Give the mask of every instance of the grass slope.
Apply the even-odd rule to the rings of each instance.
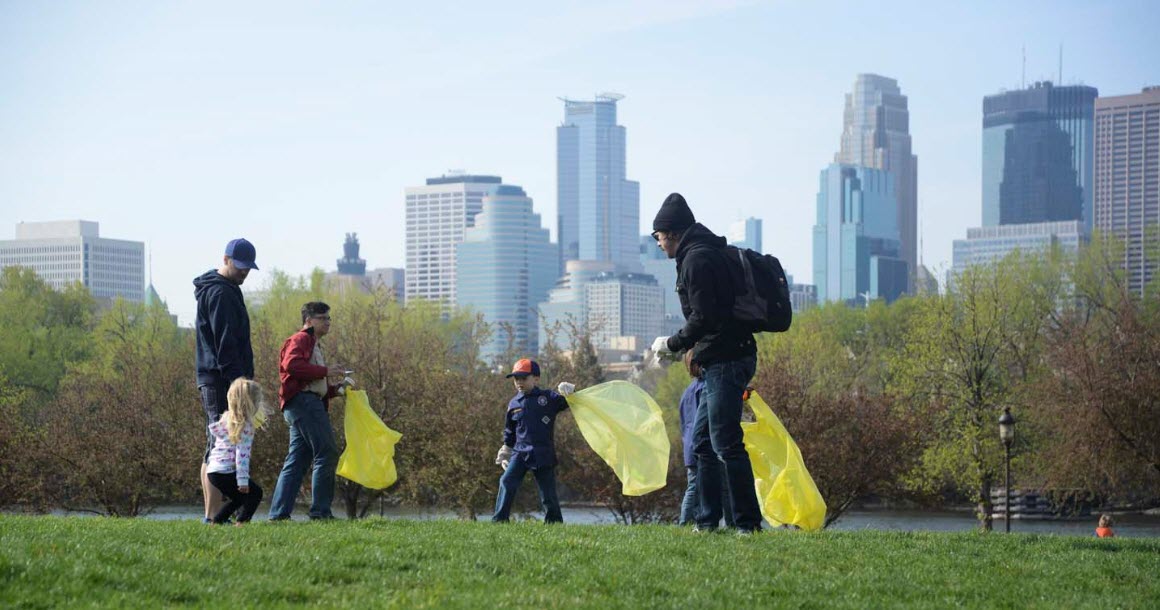
[[[1160,539],[1109,540],[1031,535],[863,532],[767,532],[747,538],[725,533],[701,534],[671,526],[547,526],[529,522],[506,525],[450,521],[368,520],[352,522],[253,524],[243,528],[206,526],[196,522],[0,516],[0,608],[191,606],[225,608],[273,607],[306,604],[334,607],[536,608],[541,607],[657,608],[832,607],[1156,607],[1160,602]]]

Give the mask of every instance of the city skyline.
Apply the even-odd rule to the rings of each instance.
[[[7,93],[0,115],[0,229],[23,221],[92,220],[110,235],[146,242],[158,291],[185,325],[193,319],[192,277],[219,264],[225,242],[243,234],[257,245],[260,270],[245,286],[262,287],[271,268],[302,275],[316,266],[329,269],[346,232],[359,231],[369,267],[404,266],[402,191],[406,186],[454,168],[502,176],[524,187],[545,220],[557,216],[552,124],[558,124],[559,97],[584,98],[604,90],[623,93],[618,122],[631,126],[627,158],[631,178],[640,184],[639,226],[645,230],[665,194],[682,191],[700,220],[720,234],[739,217],[764,217],[763,244],[799,279],[813,276],[809,248],[819,165],[831,157],[843,134],[834,125],[855,74],[881,73],[900,82],[908,99],[914,154],[923,160],[918,192],[919,257],[938,274],[950,266],[952,241],[980,223],[979,99],[1038,80],[1058,81],[1061,42],[1064,84],[1088,83],[1107,96],[1134,94],[1160,80],[1151,57],[1160,56],[1160,46],[1147,24],[1155,8],[1148,2],[1006,4],[993,2],[931,7],[918,3],[891,3],[891,11],[856,3],[793,5],[740,2],[644,2],[626,6],[600,2],[502,11],[456,5],[454,21],[436,6],[402,10],[364,5],[307,8],[259,4],[230,10],[165,6],[6,5],[0,8],[0,84]],[[287,239],[311,225],[310,240]]]

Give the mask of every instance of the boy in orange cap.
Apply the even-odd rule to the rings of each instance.
[[[556,491],[555,466],[557,462],[554,445],[554,425],[558,414],[569,407],[565,397],[574,391],[574,384],[561,382],[555,391],[543,390],[538,387],[540,368],[536,362],[525,358],[516,362],[507,378],[512,378],[517,393],[507,405],[503,442],[495,462],[505,469],[500,479],[495,511],[492,519],[495,523],[509,521],[511,506],[527,471],[531,470],[535,478],[545,516],[545,523],[558,523],[563,521]]]

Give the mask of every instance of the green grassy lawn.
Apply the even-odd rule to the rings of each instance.
[[[876,607],[1157,607],[1160,603],[1160,539],[1107,539],[1031,535],[863,532],[767,532],[747,538],[725,533],[705,534],[670,526],[550,526],[528,522],[506,525],[449,521],[384,520],[271,523],[257,522],[242,528],[167,521],[0,516],[0,608],[193,606],[223,608],[270,607],[309,604],[325,607],[425,607],[500,608],[573,607],[621,608]]]

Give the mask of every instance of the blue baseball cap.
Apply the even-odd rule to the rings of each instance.
[[[253,269],[258,270],[259,268],[256,264],[256,250],[252,243],[244,238],[239,238],[230,241],[226,246],[224,254],[229,257],[234,261],[235,266],[241,269]]]

